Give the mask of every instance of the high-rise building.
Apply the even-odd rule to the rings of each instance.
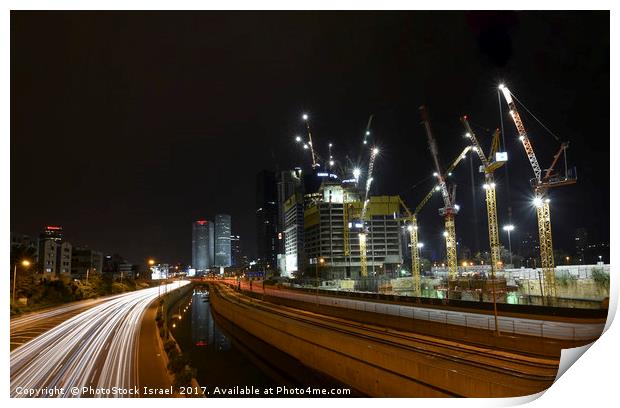
[[[231,266],[238,267],[242,266],[241,249],[241,243],[240,236],[236,235],[231,235],[230,239],[231,247]]]
[[[290,196],[285,202],[283,207],[284,211],[284,228],[282,241],[284,242],[284,264],[281,268],[284,275],[291,277],[294,274],[298,273],[300,269],[300,262],[303,258],[304,236],[304,213],[303,198],[301,194],[297,193]]]
[[[199,220],[192,223],[192,268],[199,272],[202,272],[214,266],[214,253],[215,249],[214,238],[214,227],[213,222],[205,220]]]
[[[359,277],[361,268],[358,232],[364,225],[359,219],[363,203],[357,198],[355,190],[349,190],[334,184],[321,187],[323,198],[307,207],[304,213],[304,250],[307,261],[306,268],[312,268],[317,259],[324,258],[318,273],[323,277],[330,279]],[[399,196],[372,196],[367,206],[365,226],[367,230],[366,241],[366,252],[368,275],[372,276],[388,273],[395,273],[403,263],[402,240],[405,234],[401,233],[400,208]],[[344,251],[347,239],[349,243],[348,251]],[[345,219],[345,211],[348,207],[347,213]]]
[[[275,270],[278,247],[277,242],[278,233],[277,228],[278,219],[277,200],[277,185],[275,172],[264,170],[257,175],[256,206],[257,244],[257,260],[260,268],[264,270]]]
[[[84,279],[90,276],[97,275],[101,275],[103,271],[103,254],[86,247],[77,247],[72,249],[71,268],[71,277],[78,279]]]
[[[62,227],[56,226],[47,226],[43,233],[40,235],[39,242],[38,260],[40,265],[40,270],[44,275],[66,276],[71,275],[71,269],[72,247],[70,243],[64,241]]]
[[[231,215],[219,214],[215,216],[215,266],[220,267],[227,267],[231,266]]]
[[[586,264],[586,252],[588,248],[588,234],[586,228],[581,227],[576,229],[575,234],[574,240],[575,250],[576,262],[580,264]]]

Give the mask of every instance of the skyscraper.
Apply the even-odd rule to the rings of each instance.
[[[199,220],[192,223],[192,267],[198,271],[204,271],[214,266],[214,227],[213,222],[205,220]]]
[[[231,235],[231,266],[239,267],[242,263],[241,254],[241,245],[240,236],[236,235]]]
[[[231,266],[231,215],[219,214],[215,216],[215,266],[222,267],[227,267]]]
[[[259,268],[266,270],[271,270],[276,269],[277,245],[277,234],[278,212],[276,201],[277,201],[277,190],[276,175],[274,171],[264,170],[257,175],[256,205],[257,239],[257,253],[259,261]]]

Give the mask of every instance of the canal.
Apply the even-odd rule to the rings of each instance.
[[[217,388],[254,387],[262,389],[271,387],[306,388],[349,388],[335,380],[305,366],[295,359],[232,324],[211,310],[207,286],[198,286],[172,308],[169,327],[182,350],[190,359],[191,365],[197,369],[197,382],[209,390]],[[351,396],[359,396],[353,389]],[[234,397],[244,397],[244,395],[230,395]]]

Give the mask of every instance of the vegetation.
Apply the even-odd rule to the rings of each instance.
[[[148,282],[137,282],[131,279],[123,279],[122,283],[118,280],[113,280],[111,276],[91,275],[88,280],[73,280],[64,276],[57,279],[42,278],[36,272],[35,267],[22,270],[18,269],[15,287],[15,302],[11,304],[11,315],[17,314],[69,302],[120,293],[148,287]],[[22,304],[17,301],[24,298],[28,300],[26,304]],[[13,279],[11,279],[11,291],[13,286]]]
[[[593,268],[592,271],[592,278],[596,283],[598,285],[604,287],[609,288],[610,282],[610,276],[601,268]]]

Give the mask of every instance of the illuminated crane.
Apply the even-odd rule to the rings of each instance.
[[[496,192],[493,172],[504,164],[506,160],[505,154],[496,154],[499,146],[499,130],[496,129],[493,135],[492,140],[491,150],[488,157],[484,154],[475,134],[468,123],[468,118],[465,114],[461,119],[466,131],[465,136],[471,140],[473,147],[481,161],[485,177],[484,189],[485,189],[488,224],[489,241],[491,254],[492,278],[495,279],[495,272],[502,267],[501,256],[496,205]]]
[[[541,265],[544,276],[544,289],[546,297],[555,297],[556,288],[555,283],[555,267],[553,251],[552,235],[549,200],[547,193],[549,188],[572,184],[576,183],[576,176],[569,175],[565,163],[565,171],[564,176],[559,175],[554,172],[554,168],[563,152],[566,164],[566,150],[569,143],[562,143],[549,168],[543,173],[529,139],[514,101],[513,96],[508,88],[501,83],[499,87],[508,105],[510,114],[514,122],[535,176],[530,182],[534,190],[534,203],[537,213],[540,247]]]
[[[439,209],[439,213],[444,217],[445,223],[445,230],[444,235],[446,242],[448,273],[449,279],[455,279],[458,273],[455,222],[455,216],[458,212],[460,208],[455,202],[455,186],[453,186],[452,191],[448,191],[446,180],[447,173],[442,173],[439,161],[438,151],[436,142],[432,134],[427,112],[425,107],[421,105],[420,110],[422,121],[426,131],[429,146],[434,162],[436,170],[434,175],[438,180],[438,186],[441,191],[445,206]]]
[[[307,133],[308,139],[307,143],[304,144],[304,148],[309,148],[311,152],[312,162],[312,167],[313,169],[320,166],[318,162],[318,158],[315,152],[312,140],[312,136],[309,123],[309,118],[308,114],[304,113],[302,116],[303,121],[305,122]]]
[[[371,150],[366,181],[365,194],[360,217],[360,221],[362,225],[362,229],[358,235],[360,255],[360,275],[364,277],[368,276],[367,265],[367,256],[366,241],[368,230],[365,224],[366,215],[368,206],[370,200],[369,195],[370,187],[373,180],[372,176],[374,167],[374,163],[379,151],[378,147],[373,147]]]
[[[402,200],[400,198],[400,203],[407,215],[405,219],[399,219],[402,221],[409,221],[410,223],[407,227],[410,234],[411,256],[412,270],[413,288],[414,296],[420,296],[421,291],[420,286],[421,265],[420,262],[420,249],[423,245],[418,242],[418,231],[417,216],[425,205],[428,203],[434,192],[438,191],[442,188],[438,185],[432,188],[420,202],[412,213]],[[447,169],[447,174],[450,174],[461,161],[466,157],[466,153],[473,147],[467,146],[451,164]]]

